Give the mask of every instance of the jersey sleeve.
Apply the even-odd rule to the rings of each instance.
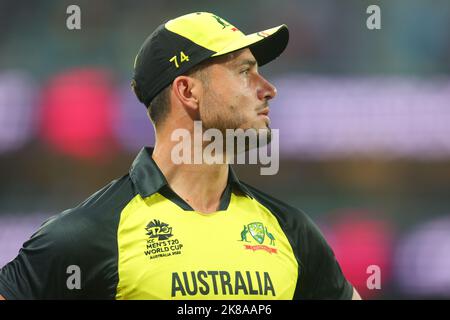
[[[306,297],[312,299],[334,299],[351,300],[353,293],[353,287],[345,277],[337,260],[332,249],[319,229],[310,218],[305,215],[304,231],[301,237],[305,246],[302,247],[303,252],[299,254],[304,262],[303,269],[300,266],[300,272],[304,285],[297,288],[300,292],[300,296]]]
[[[92,224],[90,220],[84,218],[82,214],[67,212],[71,214],[62,213],[44,223],[30,239],[24,243],[16,258],[0,269],[0,294],[8,300],[61,299],[109,299],[114,298],[116,279],[116,269],[114,263],[114,257],[110,258],[106,257],[100,229]]]
[[[0,271],[0,294],[7,299],[27,299],[66,298],[67,294],[65,289],[67,276],[66,272],[67,268],[71,263],[71,242],[76,239],[70,239],[70,233],[64,233],[63,227],[57,218],[51,218],[41,226],[37,232],[31,236],[29,240],[24,243],[16,258],[4,266]]]

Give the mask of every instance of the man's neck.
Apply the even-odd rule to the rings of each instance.
[[[227,164],[176,164],[171,160],[172,144],[159,144],[157,143],[153,152],[152,157],[164,175],[171,189],[183,199],[196,211],[204,213],[209,213],[217,211],[220,205],[220,200],[227,184],[229,170]]]

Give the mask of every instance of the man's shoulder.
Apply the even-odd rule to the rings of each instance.
[[[133,198],[135,194],[132,182],[128,173],[120,178],[112,181],[91,195],[75,207],[68,210],[78,211],[82,211],[89,210],[94,212],[98,210],[112,209],[125,204]]]
[[[294,225],[299,226],[298,224],[310,223],[310,219],[306,213],[300,209],[297,208],[253,186],[241,181],[240,183],[244,185],[250,192],[250,195],[263,206],[267,208],[273,214],[277,217],[280,222],[290,225]]]
[[[110,231],[114,232],[120,218],[120,212],[134,196],[134,192],[133,187],[128,175],[126,175],[118,179],[112,181],[91,195],[83,201],[74,207],[65,210],[51,217],[42,224],[36,234],[42,233],[53,240],[81,241],[83,239],[88,239],[92,236],[98,237],[104,232]]]
[[[114,288],[117,277],[117,230],[120,218],[120,214],[124,207],[133,197],[133,188],[128,175],[109,183],[75,207],[63,211],[44,222],[40,227],[24,244],[17,257],[0,270],[0,278],[4,281],[0,285],[0,291],[7,294],[7,298],[20,298],[24,299],[35,298],[78,298],[91,295],[110,298],[114,296]],[[66,282],[69,268],[74,266],[81,270],[81,286],[84,290],[67,290]]]

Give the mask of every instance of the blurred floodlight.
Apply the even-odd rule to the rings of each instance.
[[[23,147],[26,142],[31,139],[34,133],[36,124],[35,117],[37,113],[37,91],[34,83],[27,74],[19,71],[0,72],[0,153],[15,151]]]
[[[280,140],[281,154],[298,158],[338,158],[355,156],[365,156],[385,158],[401,157],[423,159],[450,158],[450,78],[440,78],[421,79],[396,77],[327,77],[306,75],[280,78],[275,82],[279,95],[274,99],[271,114],[272,126],[280,129]]]
[[[450,297],[450,216],[435,218],[433,221],[425,223],[407,235],[400,241],[396,255],[396,278],[400,288],[404,293],[415,296]]]
[[[392,225],[389,221],[372,218],[379,215],[363,210],[342,210],[337,215],[340,219],[328,229],[324,229],[326,235],[329,242],[346,277],[364,298],[369,298],[374,297],[382,293],[391,276],[391,256],[393,241]],[[367,284],[368,278],[375,273],[372,272],[373,265],[380,270],[380,288],[370,288]]]
[[[57,75],[52,78],[43,93],[42,118],[42,135],[44,140],[57,151],[80,158],[91,158],[100,157],[105,154],[111,152],[114,143],[112,125],[116,110],[116,100],[114,88],[107,73],[100,70],[90,69],[75,69]]]

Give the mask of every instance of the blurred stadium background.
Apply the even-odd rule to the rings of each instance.
[[[79,203],[102,186],[126,173],[137,151],[144,145],[153,145],[153,130],[144,109],[133,96],[129,86],[135,54],[146,36],[163,21],[192,11],[213,11],[249,33],[284,23],[290,27],[291,39],[283,58],[259,70],[278,87],[278,96],[272,103],[272,127],[280,129],[281,155],[280,173],[275,176],[259,176],[257,166],[235,167],[242,179],[302,209],[318,222],[332,246],[346,274],[365,299],[450,298],[450,2],[446,0],[427,1],[423,0],[370,1],[360,0],[221,1],[217,3],[203,0],[91,1],[48,1],[0,0],[0,267],[16,256],[21,245],[46,218]],[[382,30],[370,31],[366,28],[366,9],[372,3],[381,7]],[[81,7],[81,30],[70,31],[66,27],[66,7],[75,3]],[[381,290],[369,290],[366,286],[368,265],[378,265],[381,269]]]

